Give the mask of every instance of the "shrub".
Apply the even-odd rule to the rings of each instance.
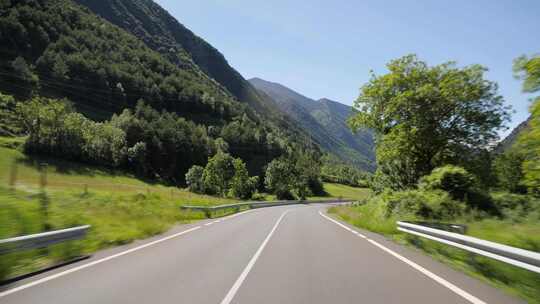
[[[375,198],[379,200],[386,206],[386,217],[395,216],[405,219],[408,218],[433,219],[439,220],[452,219],[462,214],[464,207],[462,203],[452,199],[448,193],[438,190],[433,191],[412,190],[393,192],[384,193]]]
[[[525,159],[524,156],[516,152],[508,152],[503,154],[498,155],[494,163],[493,168],[495,172],[497,179],[498,185],[502,188],[513,193],[525,193],[527,188],[522,185],[522,180],[524,176],[522,168],[522,165]]]
[[[423,177],[420,181],[419,188],[425,190],[443,190],[449,193],[454,199],[465,200],[467,195],[471,193],[475,182],[474,177],[464,169],[460,167],[449,165],[434,169],[431,174]]]
[[[191,167],[187,173],[186,174],[186,183],[190,191],[196,193],[204,193],[205,190],[204,185],[203,178],[204,168],[200,166],[196,165],[192,167]]]

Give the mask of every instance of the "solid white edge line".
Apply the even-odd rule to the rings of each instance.
[[[486,304],[486,303],[460,288],[428,270],[412,261],[391,250],[375,241],[371,239],[366,238],[368,242],[369,242],[379,248],[403,262],[440,284],[470,302],[474,304]],[[329,217],[325,215],[319,210],[319,214],[325,218],[344,228],[348,228],[347,230],[351,229],[350,228]]]
[[[227,294],[224,299],[219,304],[229,304],[232,300],[236,294],[240,287],[252,268],[264,249],[273,234],[284,217],[289,211],[288,209],[281,215],[269,233],[256,252],[244,269]]]
[[[20,286],[5,291],[0,293],[0,298],[4,297],[17,292],[49,281],[66,275],[101,263],[142,249],[177,237],[182,235],[196,230],[201,228],[201,226],[197,226],[186,230],[163,238],[158,240],[153,241],[125,251],[109,256],[92,262],[69,269],[64,271]]]
[[[351,232],[355,231],[351,229],[345,225],[327,216],[320,211],[319,210],[319,214],[323,217],[330,221],[331,221],[341,227]],[[367,239],[368,238],[364,235],[356,231],[355,235],[356,234],[361,237],[365,239]]]

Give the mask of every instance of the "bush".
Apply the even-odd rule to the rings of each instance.
[[[204,168],[200,166],[196,165],[192,167],[191,167],[187,173],[186,174],[186,183],[190,191],[196,193],[204,193],[205,191],[203,179]]]
[[[401,219],[416,218],[424,219],[447,220],[455,218],[463,213],[464,205],[457,201],[452,199],[448,193],[438,190],[433,191],[411,190],[406,191],[392,192],[384,193],[374,198],[386,207],[386,217],[396,216]]]
[[[495,172],[497,179],[498,184],[501,188],[514,193],[525,193],[527,189],[523,184],[522,186],[522,180],[524,176],[522,168],[522,165],[525,159],[524,156],[516,152],[509,152],[502,154],[498,155],[494,163],[493,168]]]
[[[419,188],[425,190],[442,190],[447,192],[455,199],[462,200],[462,201],[466,199],[467,195],[471,193],[474,185],[475,185],[475,180],[473,176],[463,168],[450,165],[445,166],[434,169],[431,174],[423,177],[420,181]]]

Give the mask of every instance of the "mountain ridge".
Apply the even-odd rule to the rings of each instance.
[[[259,90],[267,94],[276,101],[281,110],[289,114],[289,116],[300,124],[321,146],[325,150],[339,157],[341,160],[354,165],[364,170],[373,171],[375,167],[374,144],[373,136],[371,132],[365,130],[361,130],[355,134],[349,129],[346,122],[349,116],[353,113],[354,109],[351,107],[327,98],[322,98],[315,100],[307,97],[279,83],[268,81],[258,77],[249,79],[250,83]]]

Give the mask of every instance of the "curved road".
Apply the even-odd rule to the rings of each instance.
[[[375,234],[351,228],[327,217],[323,205],[298,205],[258,209],[216,220],[208,220],[189,225],[178,226],[167,233],[147,240],[97,253],[92,258],[0,288],[0,303],[41,303],[67,304],[78,303],[188,303],[192,304],[295,303],[476,303],[522,303],[483,283],[451,269],[414,250],[402,247]]]

